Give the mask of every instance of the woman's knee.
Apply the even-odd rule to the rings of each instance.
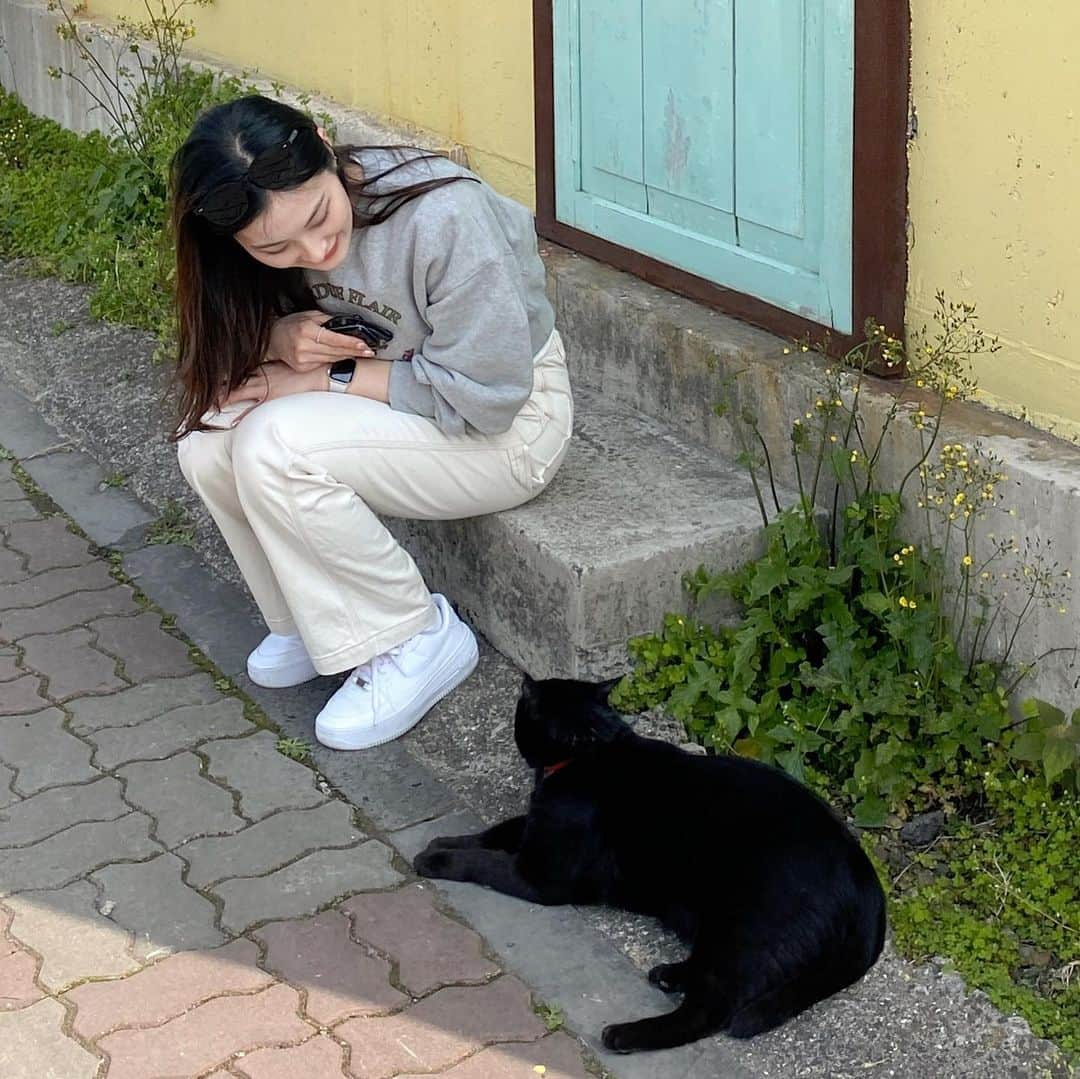
[[[260,405],[243,418],[233,433],[232,464],[237,483],[241,485],[255,481],[262,476],[275,475],[284,471],[294,456],[293,443],[290,432],[296,430],[296,410],[286,406],[295,398],[284,398]]]

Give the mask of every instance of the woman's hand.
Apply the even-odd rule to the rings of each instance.
[[[375,354],[363,340],[323,329],[323,324],[331,317],[325,312],[316,310],[296,313],[278,319],[272,328],[267,356],[268,362],[279,361],[298,372],[308,372],[345,358],[370,358]]]
[[[237,418],[236,423],[258,405],[270,400],[294,394],[328,389],[328,367],[325,363],[300,372],[285,363],[275,361],[263,364],[238,387],[225,397],[219,407],[223,409],[235,404],[250,403],[249,407]]]

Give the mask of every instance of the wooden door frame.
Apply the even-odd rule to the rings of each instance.
[[[908,266],[907,261],[908,134],[910,81],[910,0],[855,0],[855,71],[853,223],[853,335],[832,334],[834,345],[846,349],[861,340],[865,320],[873,316],[900,337],[903,333]],[[686,296],[788,338],[821,337],[823,327],[759,299],[725,288],[698,276],[555,220],[555,168],[553,0],[533,0],[535,105],[537,232],[544,238],[631,273],[655,285]]]

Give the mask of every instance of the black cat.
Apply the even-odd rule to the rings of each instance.
[[[429,877],[474,882],[537,904],[606,904],[657,916],[691,946],[685,961],[654,967],[648,979],[665,991],[684,994],[680,1005],[669,1014],[606,1027],[601,1038],[608,1049],[619,1052],[673,1047],[719,1031],[742,1039],[769,1030],[862,977],[882,952],[886,921],[884,895],[873,868],[851,833],[823,801],[781,771],[736,756],[694,756],[663,742],[638,736],[607,703],[608,685],[526,679],[516,712],[515,737],[520,753],[537,772],[528,812],[475,835],[435,839],[415,860],[416,872]]]

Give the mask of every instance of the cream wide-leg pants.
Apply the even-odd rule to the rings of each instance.
[[[189,434],[178,443],[180,469],[216,521],[271,632],[301,635],[317,671],[326,675],[353,668],[392,648],[428,626],[434,617],[434,604],[415,564],[376,515],[418,519],[456,519],[500,511],[528,501],[546,487],[562,463],[570,440],[573,408],[562,340],[556,331],[534,359],[534,391],[506,434],[446,436],[432,421],[359,396],[326,392],[296,394],[260,405],[229,429],[233,408],[207,420],[224,427]]]

